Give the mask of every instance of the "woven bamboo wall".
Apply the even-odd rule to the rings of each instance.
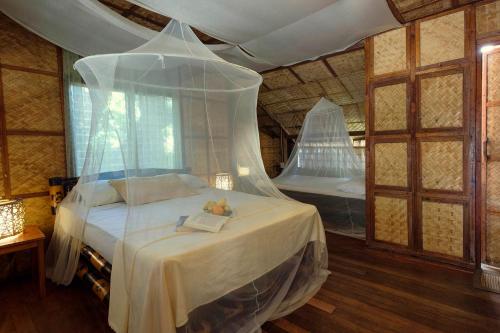
[[[386,197],[384,196],[375,196],[374,207],[375,205],[375,240],[407,246],[408,244],[408,204],[407,199]]]
[[[368,137],[370,152],[368,198],[367,202],[371,227],[368,237],[370,245],[386,247],[392,244],[395,251],[404,247],[404,251],[466,266],[472,263],[471,212],[469,207],[473,207],[472,179],[471,164],[466,161],[471,138],[468,134],[473,124],[474,109],[470,99],[472,88],[471,78],[474,72],[475,58],[471,49],[473,42],[468,34],[474,9],[472,5],[459,10],[419,20],[407,27],[378,35],[368,40],[366,50],[369,54],[368,74],[369,102]],[[388,235],[393,218],[387,211],[398,207],[397,199],[411,206],[407,220],[399,219],[400,226],[404,224],[409,235],[406,242]],[[385,203],[380,197],[391,197],[391,204]],[[389,216],[385,221],[382,214]]]
[[[264,164],[265,170],[269,177],[274,177],[278,176],[280,172],[281,150],[280,142],[280,138],[274,138],[267,134],[260,131],[260,144],[262,157]]]
[[[421,128],[461,128],[463,125],[463,73],[453,73],[448,75],[423,78],[419,81],[420,101],[419,116]]]
[[[423,189],[428,190],[463,191],[463,141],[431,141],[429,142],[420,142],[419,146],[421,159],[421,180]]]
[[[483,38],[491,36],[500,33],[500,0],[480,5],[476,9],[476,30],[477,38]]]
[[[407,181],[408,177],[407,163],[408,149],[407,143],[395,142],[390,142],[388,143],[375,143],[375,155],[374,157],[375,161],[375,177],[374,184],[377,185],[390,186],[405,187],[409,186]]]
[[[6,128],[0,130],[0,141],[3,147],[0,151],[1,160],[0,168],[5,177],[0,177],[0,196],[5,197],[23,197],[26,209],[26,224],[39,225],[43,232],[50,236],[53,226],[53,217],[50,210],[48,191],[48,177],[66,176],[64,129],[61,83],[60,52],[59,48],[26,30],[2,14],[0,15],[0,117]],[[22,254],[0,257],[0,278],[23,272],[29,264],[29,257]]]
[[[423,250],[453,256],[459,258],[463,256],[463,223],[464,209],[462,205],[436,202],[424,201],[422,204],[422,230]]]
[[[424,66],[463,58],[465,54],[465,18],[463,10],[458,12],[442,16],[429,20],[424,21],[419,24],[419,50],[417,50],[417,64]]]
[[[374,88],[374,94],[373,98],[375,103],[374,108],[374,131],[384,131],[405,130],[408,128],[407,119],[407,83],[397,83]]]
[[[500,267],[500,50],[494,50],[482,56],[486,66],[486,73],[483,72],[486,76],[484,91],[486,93],[483,102],[486,121],[487,156],[486,165],[486,210],[485,214],[486,220],[486,238],[485,242],[486,248],[486,263]]]
[[[374,60],[373,67],[374,75],[383,75],[406,70],[407,64],[406,33],[406,28],[400,28],[378,35],[373,38],[373,52]]]

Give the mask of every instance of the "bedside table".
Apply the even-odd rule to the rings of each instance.
[[[44,242],[45,236],[37,226],[26,226],[23,233],[15,236],[5,238],[0,240],[0,255],[31,249],[33,272],[35,271],[35,266],[37,267],[38,275],[39,292],[41,297],[45,297],[45,265]]]

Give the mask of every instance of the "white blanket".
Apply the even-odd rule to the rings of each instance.
[[[356,178],[352,179],[346,178],[324,177],[296,175],[290,175],[292,176],[278,177],[272,180],[279,189],[284,190],[303,192],[350,198],[365,200],[364,178]]]
[[[175,332],[175,328],[186,324],[190,312],[197,307],[211,302],[251,282],[284,262],[311,241],[325,242],[324,230],[316,207],[292,201],[261,197],[235,192],[205,189],[199,195],[142,205],[137,210],[142,221],[127,222],[127,232],[124,243],[123,238],[127,208],[125,204],[117,204],[92,208],[86,221],[95,228],[101,227],[117,239],[113,259],[109,321],[111,327],[117,332]],[[175,232],[175,224],[179,216],[193,214],[200,211],[206,201],[226,197],[234,212],[234,217],[216,234],[201,231],[189,232]],[[127,275],[131,272],[131,280],[127,280]]]

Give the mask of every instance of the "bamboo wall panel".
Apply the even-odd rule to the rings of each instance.
[[[208,167],[208,152],[207,141],[203,138],[199,139],[191,138],[184,138],[184,143],[186,147],[186,151],[193,152],[190,154],[186,154],[185,158],[186,160],[186,165],[189,165],[191,168],[191,172],[196,175],[204,175]]]
[[[455,191],[462,191],[464,179],[463,170],[463,141],[431,141],[429,142],[420,142],[421,168],[422,187],[425,189]]]
[[[455,13],[450,14],[421,22],[419,34],[420,38],[420,52],[419,56],[420,62],[420,66],[435,64],[452,60],[464,58],[465,54],[465,18],[463,10]]]
[[[463,99],[463,73],[448,74],[450,75],[436,76],[426,78],[422,78],[420,82],[420,123],[421,127],[426,129],[431,128],[461,128],[463,125],[463,114],[464,110]]]
[[[408,187],[408,175],[407,164],[408,148],[407,143],[403,142],[391,143],[375,143],[375,184],[379,185],[404,187]]]
[[[12,194],[30,193],[34,193],[47,191],[48,185],[48,177],[65,176],[65,158],[64,137],[56,136],[14,136],[8,136],[8,144],[10,175]]]
[[[64,128],[61,112],[61,103],[60,96],[59,79],[56,77],[14,70],[2,69],[2,76],[4,95],[4,102],[6,122],[6,126],[8,130],[14,129],[63,132]]]
[[[266,171],[269,177],[275,177],[279,175],[280,171],[281,153],[280,138],[274,138],[266,134],[261,132],[260,135],[260,144],[264,166]]]
[[[422,230],[423,250],[456,257],[463,257],[463,227],[464,209],[464,205],[438,202],[422,201]]]
[[[407,88],[406,83],[400,83],[398,84],[382,86],[374,88],[374,131],[407,130],[407,104],[406,100],[407,96]]]
[[[402,71],[406,70],[407,65],[406,50],[406,28],[400,28],[375,36],[373,39],[373,69],[374,75],[379,75]]]
[[[13,21],[8,18],[0,12],[0,63],[5,64],[19,66],[28,68],[48,71],[58,73],[57,52],[57,47],[49,42],[26,30]]]
[[[399,43],[389,43],[392,52],[402,55],[399,70],[377,70],[380,58],[377,42],[384,38],[385,33],[372,37],[367,44],[367,68],[373,68],[373,73],[368,72],[367,92],[369,100],[368,121],[369,160],[367,198],[369,225],[368,244],[378,247],[472,268],[475,234],[470,220],[474,206],[472,172],[473,168],[465,159],[474,143],[470,135],[474,130],[474,105],[470,97],[475,95],[475,83],[470,81],[474,76],[476,67],[472,49],[464,49],[474,46],[471,14],[475,11],[471,5],[447,14],[424,18],[407,26],[406,33],[399,36]],[[408,204],[408,238],[405,249],[391,244],[381,236],[382,221],[377,214],[378,197],[396,197]],[[399,149],[390,149],[384,145],[394,145]]]
[[[495,107],[489,107],[486,115],[487,119],[488,146],[488,154],[495,156],[500,156],[500,106]]]
[[[500,32],[500,1],[497,1],[489,3],[476,7],[476,32],[479,37],[483,37],[495,32]]]
[[[488,57],[488,61],[487,65],[488,71],[487,94],[487,101],[500,101],[500,55],[496,54]]]
[[[375,196],[375,239],[381,241],[405,246],[408,245],[408,203],[406,199],[381,196]]]
[[[11,197],[24,197],[27,224],[38,225],[47,236],[51,235],[54,219],[50,211],[48,195],[48,176],[66,176],[64,127],[63,126],[62,75],[60,65],[60,48],[31,33],[0,13],[0,121],[5,124],[7,131],[0,129],[0,142],[5,143],[1,152],[0,173],[5,175],[0,178],[0,196]],[[28,253],[20,253],[13,256],[4,256],[0,265],[0,278],[23,274],[30,268],[30,258]],[[7,135],[8,131],[17,131],[24,136]]]
[[[50,205],[50,196],[43,196],[41,197],[27,198],[23,200],[26,212],[26,225],[36,225],[40,226],[43,232],[49,235],[52,231],[52,224],[46,221],[53,221],[54,218],[51,212]]]
[[[500,161],[489,161],[487,164],[487,193],[486,197],[488,210],[500,213]]]
[[[500,214],[495,214],[491,213],[487,215],[486,244],[486,262],[491,265],[500,266]]]

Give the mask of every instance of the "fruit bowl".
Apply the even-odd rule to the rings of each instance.
[[[217,201],[208,201],[203,208],[204,212],[209,213],[216,215],[223,216],[230,216],[232,215],[232,211],[231,207],[227,204],[227,200],[223,198],[224,199],[220,199]]]

